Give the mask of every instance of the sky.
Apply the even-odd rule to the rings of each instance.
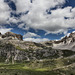
[[[24,42],[25,41],[41,42],[45,41],[54,40],[58,40],[65,36],[66,35],[70,33],[75,31],[75,0],[0,0],[0,32],[3,34],[10,31],[11,32],[12,32],[23,35]]]

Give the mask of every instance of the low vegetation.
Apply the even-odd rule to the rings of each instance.
[[[25,50],[21,48],[22,47],[16,46],[17,51],[18,50],[23,50],[21,51]]]
[[[66,50],[52,49],[52,47],[45,47],[45,46],[40,44],[36,44],[37,48],[37,49],[34,50],[32,47],[35,45],[30,45],[28,50],[23,48],[22,50],[22,46],[16,46],[15,48],[15,45],[10,44],[12,43],[4,43],[6,44],[2,43],[2,45],[0,42],[0,75],[75,75],[75,53],[74,51]],[[40,49],[38,49],[38,47],[43,47]],[[7,59],[7,63],[5,62]],[[13,62],[15,63],[12,63]]]
[[[53,59],[48,59],[40,60],[30,61],[26,61],[23,63],[20,62],[20,63],[11,64],[10,62],[10,64],[0,63],[0,75],[25,75],[23,74],[28,75],[39,75],[37,74],[42,75],[75,75],[75,57],[74,56],[72,57],[68,57]]]

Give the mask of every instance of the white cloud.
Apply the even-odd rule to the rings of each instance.
[[[4,24],[7,23],[7,19],[9,19],[10,15],[10,9],[8,5],[3,1],[5,0],[0,0],[0,24]]]
[[[74,26],[75,22],[75,13],[74,15],[75,11],[75,8],[69,7],[61,8],[61,7],[65,2],[65,0],[33,0],[33,3],[30,3],[30,0],[20,0],[22,1],[18,0],[17,0],[16,4],[17,8],[17,11],[15,12],[19,13],[23,13],[27,11],[29,11],[29,13],[24,15],[24,13],[20,18],[20,20],[26,24],[27,25],[25,25],[28,29],[29,27],[37,30],[38,29],[43,30],[47,32],[47,34],[50,33],[56,33],[54,34],[58,33],[62,33],[62,31],[65,35],[67,32],[69,27],[70,28],[75,28],[75,24]],[[51,8],[55,7],[58,6],[58,8],[54,10],[50,10],[51,14],[47,14],[46,10],[50,11],[48,10]],[[18,26],[23,29],[24,29],[23,26],[24,28],[24,24]],[[68,17],[70,19],[65,19],[64,17]]]
[[[17,13],[20,13],[28,11],[30,8],[30,4],[31,6],[30,0],[17,0],[16,3],[17,9]]]
[[[37,37],[41,37],[40,36],[34,33],[28,32],[22,37],[27,38]]]
[[[32,11],[38,10],[36,12],[39,10],[40,11],[46,11],[44,10],[57,6],[55,5],[60,5],[61,6],[64,2],[65,4],[65,0],[32,0],[33,3],[32,4],[30,0],[16,0],[17,12],[17,13],[29,11],[27,10]]]
[[[26,34],[25,33],[23,37],[24,39],[22,40],[26,41],[39,42],[49,41],[50,40],[46,38],[42,38],[38,35],[34,33],[28,32]]]
[[[38,29],[46,31],[46,34],[50,33],[54,33],[54,34],[58,33],[62,33],[66,34],[68,30],[68,28],[72,28],[75,29],[75,8],[70,7],[72,6],[69,7],[61,8],[66,1],[64,0],[32,0],[32,4],[30,1],[31,0],[11,0],[14,1],[17,9],[17,10],[14,12],[18,14],[20,13],[24,13],[28,11],[30,12],[27,14],[22,14],[21,17],[18,18],[14,17],[10,17],[10,11],[11,11],[8,5],[9,4],[7,4],[2,0],[0,0],[0,24],[8,22],[10,23],[10,22],[18,24],[16,23],[20,22],[24,22],[23,23],[18,25],[18,27],[23,29],[28,30],[30,28],[34,28],[32,29],[38,30]],[[46,10],[50,11],[51,13],[52,14],[47,14]],[[57,9],[53,10],[50,9],[56,7],[57,5]],[[67,19],[63,18],[65,17],[69,18]],[[10,19],[9,20],[9,21],[6,20]]]
[[[49,33],[59,33],[63,32],[66,33],[69,27],[70,28],[75,28],[74,23],[75,25],[75,18],[72,17],[75,17],[73,11],[71,12],[69,11],[73,8],[69,7],[67,7],[63,9],[61,8],[60,8],[56,10],[51,11],[52,14],[48,15],[50,14],[44,14],[37,12],[33,13],[35,12],[32,12],[26,15],[23,15],[21,18],[22,21],[26,22],[27,26],[28,26],[35,29],[40,29],[45,31]],[[69,19],[65,19],[64,17],[69,17]]]
[[[74,33],[75,33],[75,31],[71,32]]]
[[[0,28],[0,32],[3,34],[12,30],[12,28]]]
[[[14,23],[16,24],[21,21],[17,18],[15,17],[10,17],[8,22],[10,23]]]
[[[25,38],[24,41],[27,41],[38,42],[36,43],[40,42],[49,41],[49,39],[45,38]]]

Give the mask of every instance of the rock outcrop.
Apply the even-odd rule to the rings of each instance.
[[[0,61],[2,62],[9,63],[10,61],[14,64],[15,61],[26,61],[24,60],[28,61],[33,60],[48,59],[53,58],[64,57],[66,55],[68,56],[72,54],[72,55],[75,54],[74,50],[75,52],[75,33],[71,33],[70,35],[65,37],[62,39],[58,41],[50,41],[39,43],[32,42],[22,41],[23,39],[21,35],[10,32],[8,32],[4,34],[5,35],[0,34],[1,39],[0,40],[0,59],[3,59],[1,60]],[[74,51],[72,51],[73,49]],[[68,50],[65,50],[66,49]]]
[[[0,33],[0,37],[1,39],[12,40],[23,40],[23,39],[22,35],[13,33],[12,32],[8,32],[3,35]]]
[[[67,36],[66,36],[60,40],[58,41],[54,41],[53,46],[53,48],[58,49],[63,49],[74,50],[75,52],[75,32],[72,33]]]
[[[5,40],[5,42],[2,40],[0,40],[0,59],[3,59],[1,60],[0,61],[0,62],[4,62],[7,63],[12,62],[14,64],[15,61],[19,61],[23,62],[24,61],[37,60],[50,59],[55,58],[64,57],[64,53],[66,53],[67,56],[68,52],[69,51],[64,52],[61,50],[53,49],[50,47],[51,48],[47,47],[39,46],[41,44],[37,45],[35,42],[34,45],[32,45],[32,42],[31,45],[33,48],[29,47],[28,49],[24,49],[19,46],[15,46],[15,44],[11,44],[10,42],[6,42]],[[24,45],[26,44],[21,42],[23,46]],[[33,46],[38,46],[34,49],[33,49],[34,47]],[[71,54],[74,54],[74,52],[71,52]],[[43,47],[41,49],[38,47]]]

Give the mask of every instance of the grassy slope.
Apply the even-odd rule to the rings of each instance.
[[[18,64],[19,63],[12,65],[14,64],[2,64],[1,62],[0,67],[0,75],[59,75],[57,74],[62,75],[75,75],[75,56],[71,57],[67,57],[67,56],[71,56],[71,55],[75,54],[75,53],[72,53],[71,51],[67,53],[67,51],[62,51],[64,52],[64,56],[63,54],[64,58],[50,59],[45,59],[42,61],[32,61],[28,63],[24,62],[26,63],[22,63]],[[23,49],[22,49],[19,47],[16,48],[19,50],[25,50]],[[0,57],[1,61],[5,60],[5,58],[2,59],[2,57]],[[9,44],[7,44],[7,49],[9,46]],[[1,47],[3,47],[2,45]]]
[[[30,62],[26,63],[28,62],[22,63],[17,64],[19,63],[16,64],[0,64],[0,75],[59,75],[57,74],[62,75],[75,75],[75,57],[68,57],[64,58],[52,59],[46,59],[42,61],[34,61]]]

